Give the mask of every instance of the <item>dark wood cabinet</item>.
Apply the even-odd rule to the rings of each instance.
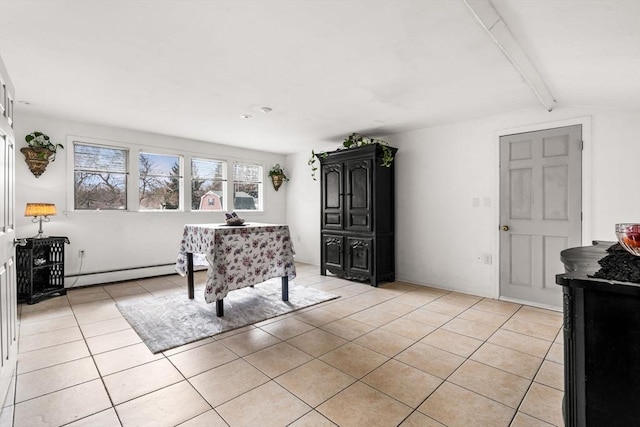
[[[565,395],[563,412],[566,427],[633,426],[640,424],[640,284],[601,279],[591,277],[599,268],[598,260],[607,255],[606,250],[615,242],[595,242],[594,246],[568,249],[560,253],[568,273],[556,275],[556,282],[563,287],[564,309],[564,335]]]
[[[68,237],[48,237],[44,238],[28,238],[25,245],[16,247],[16,260],[17,265],[16,276],[18,291],[18,301],[30,304],[36,303],[42,298],[56,294],[65,295],[66,291],[64,287],[64,262],[65,244],[69,244]]]
[[[388,167],[382,165],[382,147],[373,144],[356,148],[334,151],[319,156],[321,167],[321,274],[325,275],[327,271],[344,278],[367,281],[376,287],[381,280],[391,281],[395,280],[395,243],[394,239],[395,223],[394,162]],[[398,150],[391,148],[394,155]]]

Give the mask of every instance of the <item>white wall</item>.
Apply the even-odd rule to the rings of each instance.
[[[418,284],[425,284],[490,297],[498,297],[498,226],[499,212],[498,135],[583,123],[583,136],[586,144],[583,156],[583,244],[590,244],[591,240],[615,240],[613,229],[616,222],[640,222],[640,110],[599,110],[591,108],[560,108],[550,113],[540,109],[513,113],[422,129],[383,138],[399,149],[396,160],[396,279]],[[320,253],[319,222],[319,183],[311,180],[306,162],[309,153],[303,152],[288,156],[287,163],[296,173],[296,182],[288,188],[287,222],[297,230],[304,245],[297,246],[297,257],[319,265]],[[494,263],[488,265],[474,262],[475,254],[490,254]],[[473,198],[479,198],[480,207],[472,207]],[[299,201],[304,201],[304,209],[299,207]]]
[[[22,215],[26,202],[42,202],[55,203],[59,214],[43,227],[46,235],[68,236],[72,244],[66,246],[66,257],[65,271],[68,276],[80,272],[79,249],[84,249],[86,254],[82,262],[82,273],[175,263],[184,223],[207,223],[224,222],[224,213],[196,212],[85,212],[69,212],[66,206],[68,192],[74,191],[66,179],[73,165],[68,163],[68,150],[73,149],[65,143],[68,135],[177,150],[227,160],[247,160],[262,164],[265,169],[264,198],[264,212],[243,212],[242,216],[248,221],[274,223],[286,223],[287,182],[276,192],[265,174],[276,162],[286,167],[284,155],[242,149],[167,136],[63,120],[39,115],[21,114],[16,116],[16,138],[18,149],[27,145],[23,137],[36,129],[50,136],[53,141],[64,144],[66,149],[58,152],[56,159],[39,178],[35,178],[28,169],[21,152],[16,154],[16,212],[18,237],[28,237],[36,234],[38,226]],[[98,283],[173,272],[173,266],[167,267],[82,276],[78,279],[68,278],[65,283],[66,287]]]
[[[316,173],[316,181],[313,180],[308,162],[311,155],[311,150],[292,154],[287,156],[288,176],[291,180],[287,183],[289,186],[287,194],[287,222],[290,228],[295,246],[297,260],[311,264],[320,264],[320,172]],[[335,146],[318,145],[315,152],[335,150],[343,141],[339,141]],[[319,162],[315,162],[318,167]]]
[[[586,146],[583,157],[584,245],[593,240],[614,240],[613,224],[640,220],[640,110],[602,110],[579,108],[560,108],[550,114],[540,110],[519,112],[422,129],[383,138],[399,149],[396,161],[396,217],[396,273],[399,280],[494,297],[498,295],[498,135],[582,122]],[[17,236],[24,237],[35,235],[38,226],[20,215],[22,207],[30,201],[53,202],[60,211],[45,227],[46,234],[70,236],[71,245],[67,246],[66,275],[79,272],[78,248],[86,251],[81,272],[91,272],[174,262],[184,223],[222,222],[221,214],[198,212],[90,212],[64,213],[68,188],[66,178],[67,166],[66,148],[39,179],[32,176],[19,153],[16,160]],[[264,164],[267,169],[276,163],[284,164],[289,179],[277,192],[265,182],[265,213],[245,214],[248,221],[289,223],[298,261],[320,264],[319,181],[312,181],[307,161],[311,152],[305,151],[285,156],[153,134],[68,121],[37,115],[20,114],[16,119],[16,140],[19,148],[25,145],[24,136],[35,130],[45,132],[57,142],[65,143],[68,135],[185,150],[231,159],[253,160]],[[85,276],[78,280],[68,279],[66,285],[82,285],[171,272],[169,268]],[[474,263],[477,253],[490,253],[494,262],[490,265]],[[317,146],[317,150],[336,149],[341,140],[333,146]],[[478,197],[481,207],[472,208],[472,199]],[[491,206],[484,207],[485,197]]]

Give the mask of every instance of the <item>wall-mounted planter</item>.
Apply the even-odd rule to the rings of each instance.
[[[271,176],[272,183],[275,190],[278,191],[278,190],[285,180],[286,179],[285,175],[271,175],[270,178]]]
[[[49,164],[50,158],[54,153],[54,152],[46,148],[23,147],[20,151],[22,152],[25,157],[25,161],[27,164],[30,170],[34,175],[37,179],[45,171],[48,164]]]
[[[272,181],[273,186],[276,192],[284,182],[289,180],[284,172],[284,168],[282,168],[279,164],[275,164],[270,170],[268,174]]]

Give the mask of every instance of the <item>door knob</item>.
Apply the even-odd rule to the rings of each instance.
[[[507,231],[509,230],[509,226],[505,225],[504,225],[502,226],[501,227],[502,231]]]

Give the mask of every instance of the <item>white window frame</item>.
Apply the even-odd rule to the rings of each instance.
[[[184,162],[189,164],[188,186],[185,172],[185,208],[188,199],[189,202],[189,210],[192,212],[203,212],[207,213],[218,212],[228,212],[230,196],[229,198],[230,182],[228,175],[228,167],[229,161],[221,158],[214,158],[210,156],[196,155],[188,156],[188,161]],[[192,198],[192,185],[191,183],[193,179],[192,162],[194,160],[198,160],[213,161],[222,163],[223,183],[225,189],[223,198],[222,199],[223,210],[207,210],[193,209],[191,204]],[[188,189],[188,198],[186,192]]]
[[[90,138],[79,138],[67,137],[67,163],[68,167],[67,180],[67,211],[80,212],[93,212],[98,211],[107,212],[126,212],[131,210],[131,199],[130,195],[131,191],[131,149],[123,144],[108,144],[103,141],[93,140]],[[87,209],[75,209],[75,144],[77,144],[101,147],[117,150],[124,150],[127,154],[127,171],[125,172],[126,190],[125,198],[126,200],[126,209],[93,210]]]
[[[164,212],[184,212],[185,201],[184,196],[185,192],[184,155],[166,151],[161,149],[151,148],[142,148],[138,150],[138,156],[136,159],[136,169],[137,177],[136,184],[138,196],[137,199],[137,210],[141,212],[155,212],[159,211]],[[162,208],[154,209],[142,208],[140,205],[139,190],[140,192],[140,168],[139,159],[141,154],[145,154],[163,156],[168,156],[177,157],[180,171],[179,182],[179,187],[180,189],[177,209],[160,209]]]
[[[68,135],[66,141],[68,149],[66,151],[66,207],[65,214],[82,215],[90,215],[98,212],[103,215],[112,213],[116,215],[139,213],[168,214],[179,212],[202,212],[211,214],[213,212],[230,212],[234,209],[233,204],[233,165],[240,163],[260,166],[262,170],[260,189],[259,206],[254,210],[241,210],[245,212],[255,214],[263,214],[268,191],[265,191],[266,180],[265,175],[266,167],[264,163],[255,159],[241,157],[222,155],[214,153],[170,149],[163,147],[117,141],[74,135]],[[75,142],[88,145],[95,145],[118,149],[128,150],[127,199],[127,210],[74,210],[74,153],[73,146]],[[180,157],[182,176],[181,182],[180,209],[174,210],[154,210],[140,209],[139,200],[139,171],[138,158],[141,151],[146,153],[176,156]],[[222,211],[191,210],[191,159],[199,159],[219,161],[224,162],[226,181],[226,185]],[[220,222],[225,218],[221,217]]]
[[[229,207],[229,211],[233,210],[241,212],[264,212],[264,201],[265,193],[264,189],[265,183],[265,168],[264,163],[247,160],[234,160],[231,172],[231,176],[228,180],[229,196],[230,203]],[[243,164],[255,166],[259,166],[261,169],[259,176],[258,187],[259,190],[258,205],[255,209],[236,209],[234,200],[235,198],[235,191],[234,187],[235,183],[234,169],[236,164]]]

